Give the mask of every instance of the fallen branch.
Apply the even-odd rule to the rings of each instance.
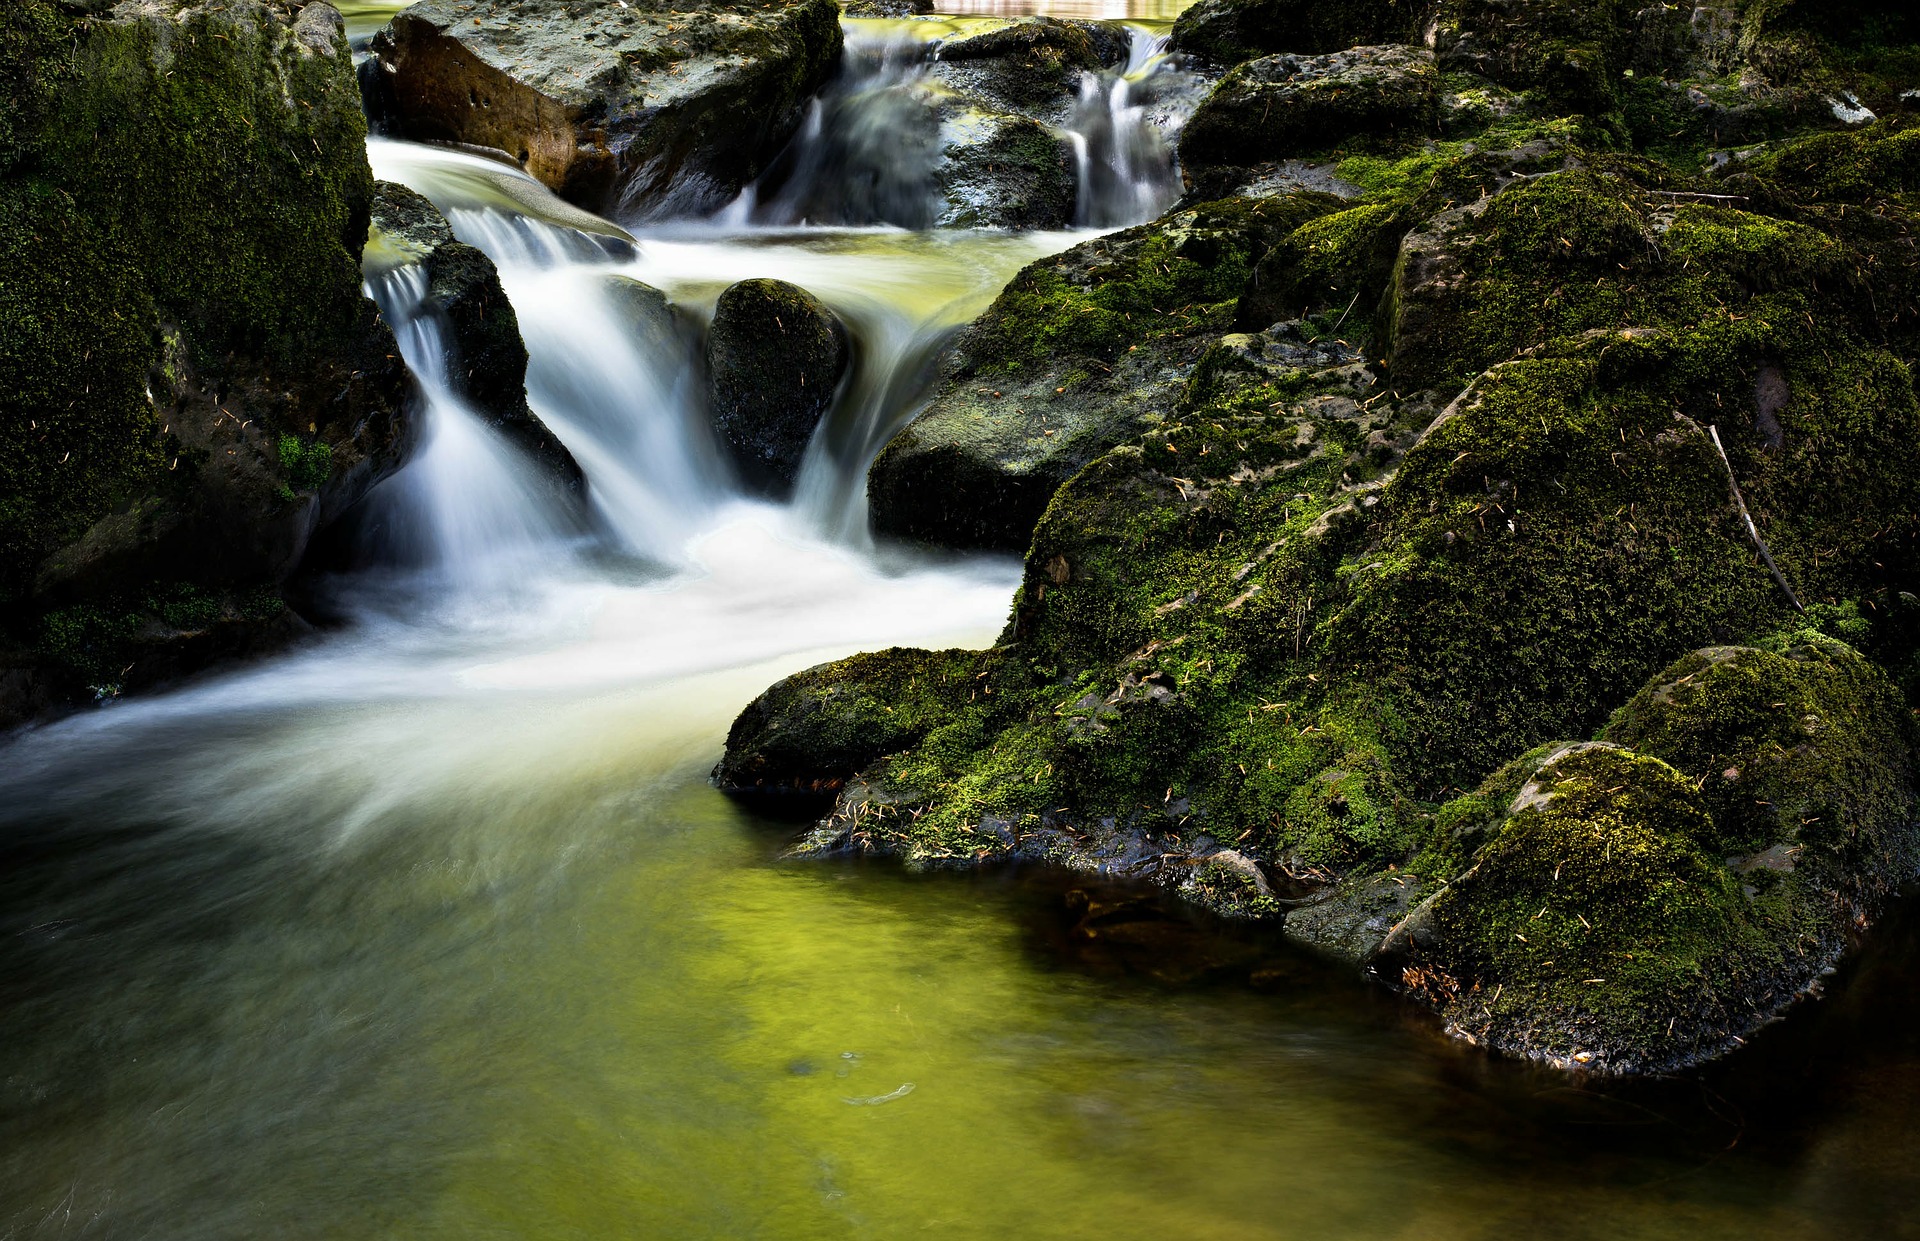
[[[1725,467],[1731,495],[1759,553],[1774,579],[1795,609],[1804,614],[1805,610],[1774,560],[1745,503],[1729,458],[1718,435],[1717,425],[1709,425],[1708,436]],[[1693,423],[1695,430],[1699,429],[1697,423]]]

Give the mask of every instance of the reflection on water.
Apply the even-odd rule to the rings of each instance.
[[[1222,969],[1216,983],[1163,985],[1128,971],[1137,957],[1074,933],[1059,881],[1012,875],[911,877],[888,868],[778,862],[787,828],[751,820],[703,782],[733,705],[781,671],[890,628],[902,640],[983,638],[1010,570],[881,576],[746,514],[699,556],[709,576],[667,585],[555,587],[537,654],[489,617],[452,618],[430,639],[395,630],[172,699],[126,705],[24,738],[4,758],[17,790],[0,816],[0,1235],[24,1237],[1282,1238],[1771,1238],[1911,1236],[1920,1058],[1909,978],[1920,957],[1920,917],[1889,926],[1862,970],[1728,1069],[1697,1080],[1621,1090],[1487,1062],[1340,973],[1267,943],[1217,945],[1179,925],[1171,938]]]
[[[518,546],[510,590],[386,576],[334,584],[355,627],[301,653],[168,696],[117,705],[11,739],[0,758],[0,1238],[698,1238],[1373,1239],[1645,1238],[1696,1241],[1919,1236],[1920,1140],[1910,1121],[1920,1101],[1920,907],[1901,911],[1829,992],[1726,1065],[1683,1080],[1620,1087],[1496,1062],[1440,1039],[1425,1016],[1288,947],[1044,873],[912,876],[884,866],[781,862],[791,826],[756,820],[705,783],[737,707],[782,674],[859,649],[991,641],[1019,576],[1010,560],[934,560],[859,544],[859,470],[920,390],[931,349],[1021,265],[1073,237],[688,225],[635,238],[475,156],[374,142],[377,170],[420,187],[498,261],[531,349],[530,397],[585,467],[607,546],[497,528],[498,505],[524,511],[483,440],[412,474],[424,528],[475,536],[434,545],[460,565]],[[848,319],[867,359],[813,447],[792,509],[742,503],[709,457],[683,342],[624,318],[610,280],[662,287],[697,321],[728,282],[766,274],[806,285]],[[377,277],[425,392],[454,414],[414,272]]]

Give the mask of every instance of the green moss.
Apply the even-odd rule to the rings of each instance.
[[[113,509],[164,484],[171,458],[160,419],[144,392],[149,368],[158,355],[152,304],[138,276],[115,259],[96,229],[63,192],[35,180],[0,184],[0,357],[0,605],[16,600],[30,588],[33,568],[48,549],[74,538]]]
[[[1710,843],[1721,854],[1755,854],[1782,847],[1792,854],[1801,873],[1812,872],[1830,889],[1861,895],[1854,885],[1881,890],[1913,864],[1912,738],[1899,693],[1881,671],[1841,642],[1803,631],[1772,642],[1773,649],[1716,648],[1688,655],[1664,671],[1613,716],[1602,736],[1664,759],[1694,781],[1716,824]]]
[[[284,24],[258,22],[259,10],[207,7],[166,19],[79,23],[66,72],[41,127],[34,165],[72,194],[79,208],[102,229],[104,246],[143,273],[160,314],[181,325],[207,365],[238,349],[293,368],[321,351],[345,352],[360,329],[357,301],[340,292],[359,288],[358,258],[367,230],[373,179],[361,148],[366,134],[355,84],[341,57],[317,54]]]
[[[1013,374],[1069,354],[1110,361],[1130,346],[1160,338],[1223,329],[1233,322],[1237,300],[1262,254],[1301,223],[1338,204],[1328,195],[1291,195],[1267,200],[1231,199],[1205,204],[1033,264],[1018,274],[975,326],[966,343],[970,363],[980,374]]]
[[[805,670],[771,687],[744,710],[729,733],[726,757],[715,772],[716,779],[731,790],[770,793],[830,793],[862,766],[916,742],[941,719],[970,684],[978,653],[962,651],[932,652],[893,647]]]
[[[324,442],[303,442],[299,436],[282,433],[277,444],[278,458],[290,486],[297,490],[317,489],[331,477],[333,470],[333,450],[331,445]]]
[[[1790,912],[1744,895],[1734,877],[1701,847],[1713,834],[1713,821],[1689,780],[1660,760],[1621,749],[1581,750],[1550,764],[1535,777],[1545,800],[1518,810],[1495,841],[1480,852],[1471,872],[1434,897],[1429,912],[1450,982],[1475,994],[1461,1007],[1502,1032],[1494,1040],[1560,1058],[1592,1058],[1629,1068],[1681,1057],[1671,1038],[1717,1042],[1752,1025],[1748,996],[1792,954],[1792,928],[1767,926],[1770,917]],[[1433,980],[1414,976],[1432,994]]]

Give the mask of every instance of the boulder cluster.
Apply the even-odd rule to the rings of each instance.
[[[922,542],[1023,551],[1026,573],[1005,632],[986,652],[887,651],[813,669],[772,688],[737,721],[716,777],[723,788],[825,811],[800,852],[877,851],[936,868],[1032,859],[1155,884],[1228,917],[1263,920],[1435,1008],[1454,1037],[1547,1062],[1605,1072],[1668,1072],[1725,1053],[1810,992],[1920,864],[1915,702],[1920,702],[1920,154],[1920,22],[1885,5],[1727,1],[1675,8],[1528,0],[1202,0],[1175,23],[1174,46],[1221,75],[1180,140],[1186,198],[1156,222],[1089,241],[1024,270],[958,343],[927,411],[884,450],[869,475],[875,529]]]

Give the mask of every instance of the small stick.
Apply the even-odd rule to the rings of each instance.
[[[1725,467],[1732,496],[1745,523],[1751,537],[1770,572],[1794,608],[1803,614],[1805,610],[1775,562],[1748,509],[1737,483],[1733,468],[1717,433],[1717,425],[1709,425],[1709,436]]]

